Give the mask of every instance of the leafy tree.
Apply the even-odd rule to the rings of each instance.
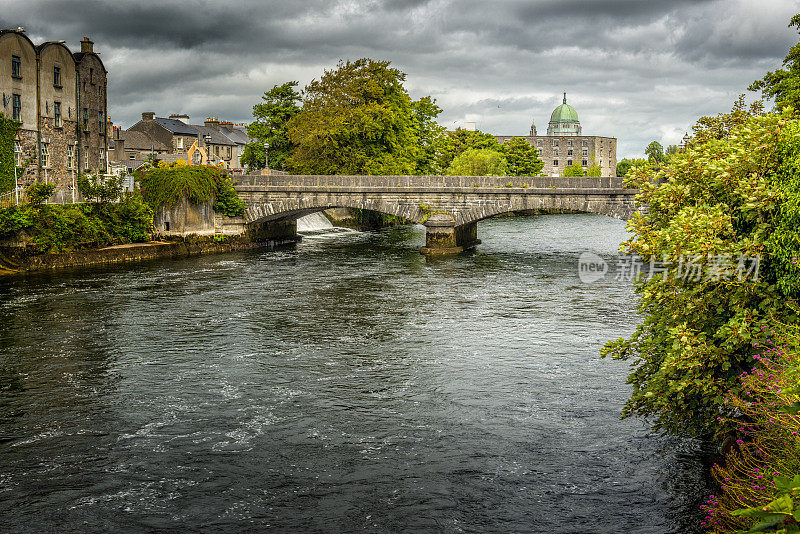
[[[581,164],[575,162],[573,165],[565,167],[565,168],[562,172],[562,177],[582,177],[586,175],[584,170]]]
[[[414,103],[403,86],[406,75],[397,69],[390,67],[390,62],[363,58],[355,61],[340,62],[335,70],[326,71],[320,79],[312,81],[304,90],[303,110],[288,121],[288,137],[295,147],[286,162],[287,169],[303,174],[411,174],[430,167],[434,143],[437,133],[432,121],[440,110],[430,98]]]
[[[653,141],[646,147],[645,152],[650,162],[656,164],[661,163],[664,159],[664,151],[662,145],[656,141]]]
[[[433,98],[427,96],[412,102],[412,117],[418,138],[419,154],[415,174],[429,175],[442,173],[443,169],[439,166],[439,155],[445,140],[446,133],[445,128],[437,123],[435,119],[442,111]]]
[[[447,169],[455,158],[467,150],[472,149],[485,149],[503,152],[500,144],[493,135],[476,130],[467,130],[462,128],[458,128],[454,131],[448,131],[440,146],[439,157],[439,166],[443,169]]]
[[[695,140],[685,152],[678,153],[660,170],[650,166],[636,166],[629,175],[629,184],[640,189],[639,200],[649,206],[647,213],[637,213],[629,224],[634,236],[622,245],[625,251],[663,262],[664,271],[635,282],[644,321],[630,338],[608,343],[602,354],[633,361],[634,369],[628,380],[634,389],[623,414],[654,417],[655,427],[668,432],[707,437],[730,430],[725,421],[737,414],[725,401],[726,391],[736,387],[737,377],[753,368],[754,344],[763,343],[773,318],[796,325],[800,280],[800,152],[800,121],[789,114],[752,116],[727,131],[722,139],[711,137],[701,143]],[[757,278],[751,270],[757,257],[761,257]],[[731,125],[733,118],[724,117],[718,123]]]
[[[698,144],[703,144],[713,140],[719,140],[726,139],[735,128],[743,124],[749,119],[754,116],[762,115],[764,111],[763,101],[757,101],[748,106],[745,99],[745,95],[741,94],[734,103],[731,112],[718,114],[716,117],[707,116],[700,118],[697,123],[693,128],[694,135],[689,145]]]
[[[516,137],[501,145],[504,154],[508,163],[508,174],[512,176],[539,176],[544,166],[544,162],[539,159],[536,149],[532,146],[524,138]]]
[[[586,176],[593,177],[602,177],[602,168],[597,162],[593,161],[591,166],[586,170]]]
[[[76,184],[78,189],[82,196],[87,200],[95,202],[113,202],[119,199],[122,194],[123,184],[123,177],[121,174],[116,176],[104,177],[82,174],[77,177]]]
[[[678,146],[676,145],[669,145],[665,151],[665,155],[668,156],[674,155],[674,154],[678,153]]]
[[[635,166],[646,166],[648,162],[644,159],[632,159],[624,158],[617,163],[616,175],[619,177],[623,177],[627,176],[628,172]]]
[[[505,157],[500,152],[489,149],[468,149],[455,158],[447,170],[447,175],[454,176],[504,176],[508,175],[508,164]]]
[[[775,98],[775,106],[778,110],[789,105],[795,109],[800,109],[800,42],[790,48],[789,52],[783,61],[784,68],[769,72],[762,79],[754,81],[748,88],[751,92],[761,90],[763,98]],[[790,20],[789,27],[796,27],[800,32],[800,13]]]
[[[253,106],[253,114],[255,121],[247,126],[247,133],[254,141],[245,146],[242,157],[242,162],[250,169],[260,169],[265,167],[266,152],[264,144],[269,142],[269,164],[272,169],[284,170],[284,163],[293,148],[287,133],[287,122],[301,111],[299,105],[302,96],[295,90],[298,81],[290,81],[280,85],[276,85],[262,96],[263,102]]]

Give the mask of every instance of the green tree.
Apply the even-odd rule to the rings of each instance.
[[[565,168],[562,172],[562,177],[582,177],[586,175],[586,174],[581,164],[576,161],[573,165],[565,167]]]
[[[586,176],[591,177],[602,177],[602,168],[597,162],[593,161],[589,167],[586,172]]]
[[[447,175],[454,176],[504,176],[508,175],[508,164],[505,157],[500,152],[489,149],[468,149],[455,158],[447,170]]]
[[[14,141],[18,131],[21,126],[21,122],[6,118],[4,114],[0,113],[0,193],[13,190],[15,186],[15,166]]]
[[[641,191],[638,199],[649,207],[647,213],[637,213],[629,223],[634,235],[621,250],[663,263],[664,271],[635,282],[644,321],[630,338],[608,343],[602,354],[633,361],[634,369],[628,380],[634,389],[623,414],[652,417],[656,428],[674,433],[708,437],[730,430],[726,421],[737,415],[725,402],[726,391],[736,387],[737,377],[753,367],[754,344],[763,343],[773,320],[796,325],[800,282],[800,174],[800,121],[787,113],[780,115],[750,116],[718,138],[708,136],[702,144],[695,139],[687,151],[674,155],[661,170],[650,165],[634,167],[627,182]],[[758,277],[751,270],[760,256]],[[732,124],[729,116],[721,123]]]
[[[280,85],[276,85],[262,96],[263,102],[253,105],[253,115],[255,120],[247,126],[247,135],[254,140],[245,146],[242,157],[242,163],[251,170],[264,168],[266,158],[265,143],[269,143],[269,164],[272,169],[283,170],[285,161],[293,147],[287,134],[287,122],[301,111],[299,105],[302,96],[295,90],[298,81],[290,81]]]
[[[335,70],[326,71],[319,80],[314,80],[304,89],[303,110],[288,121],[288,137],[295,146],[286,163],[287,169],[302,174],[411,174],[429,168],[437,133],[432,121],[440,111],[431,98],[413,102],[403,85],[407,75],[390,66],[390,62],[363,58],[355,61],[340,62]]]
[[[653,141],[646,147],[645,152],[647,156],[649,161],[654,164],[661,163],[664,159],[664,151],[662,145],[656,141]]]
[[[417,134],[419,151],[416,167],[415,174],[426,175],[441,174],[443,170],[439,163],[439,155],[445,142],[446,133],[445,128],[437,123],[435,119],[442,111],[431,96],[427,96],[412,102],[412,118]]]
[[[440,168],[447,169],[455,158],[467,150],[472,149],[486,149],[503,152],[500,144],[493,135],[476,130],[468,130],[461,128],[457,128],[456,130],[447,132],[441,144],[438,156]]]
[[[616,170],[616,175],[619,177],[623,177],[627,176],[628,172],[635,166],[647,165],[647,160],[643,159],[632,159],[624,158],[618,162]]]
[[[778,110],[789,105],[795,109],[800,109],[800,42],[790,48],[789,52],[783,61],[784,68],[769,72],[761,79],[753,82],[748,89],[752,91],[761,90],[763,98],[775,99],[775,106]],[[800,13],[790,20],[789,27],[796,27],[800,32]]]
[[[504,154],[508,164],[508,174],[512,176],[539,176],[544,166],[544,162],[539,159],[536,149],[532,146],[524,138],[516,137],[501,145]]]

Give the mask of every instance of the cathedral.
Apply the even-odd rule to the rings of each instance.
[[[617,157],[616,152],[617,138],[598,136],[584,136],[576,110],[567,103],[567,95],[564,91],[563,102],[552,112],[546,135],[539,136],[534,122],[531,126],[530,134],[526,136],[494,136],[501,144],[515,137],[522,137],[537,150],[540,159],[544,162],[543,175],[556,177],[561,176],[565,168],[579,162],[585,170],[594,163],[600,164],[602,176],[616,176]]]

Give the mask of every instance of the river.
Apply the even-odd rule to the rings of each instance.
[[[423,227],[401,227],[378,232],[310,236],[294,248],[40,274],[0,280],[0,532],[396,532],[697,533],[698,507],[709,489],[698,444],[653,434],[643,421],[618,418],[628,393],[628,363],[599,359],[599,348],[608,340],[632,333],[638,321],[631,284],[607,278],[589,285],[579,282],[577,254],[590,250],[610,260],[626,234],[623,221],[592,215],[556,215],[480,222],[478,249],[455,257],[431,260],[417,253],[424,240]]]

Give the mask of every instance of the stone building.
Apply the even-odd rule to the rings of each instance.
[[[72,53],[63,41],[42,43],[36,47],[22,29],[0,31],[0,90],[2,94],[3,114],[22,123],[13,147],[18,167],[27,164],[25,172],[19,178],[20,187],[38,181],[57,183],[56,200],[70,200],[73,194],[74,178],[82,171],[106,172],[107,137],[105,125],[107,121],[107,72],[101,60],[93,50],[93,42],[85,37],[81,43],[81,53]]]
[[[546,136],[537,135],[535,124],[531,126],[530,136],[494,136],[499,142],[504,143],[516,137],[522,137],[537,150],[540,159],[545,163],[542,175],[556,177],[561,175],[566,167],[579,163],[585,170],[595,163],[600,164],[602,176],[616,176],[616,167],[617,161],[616,148],[617,142],[616,138],[600,136],[587,136],[582,134],[582,129],[576,110],[568,104],[565,91],[562,104],[552,112]]]
[[[230,169],[241,169],[240,161],[242,150],[249,139],[244,131],[230,122],[221,121],[216,117],[207,118],[203,125],[194,125],[189,123],[189,115],[173,114],[168,118],[156,117],[154,112],[143,112],[141,120],[127,130],[115,130],[114,137],[115,149],[111,154],[114,162],[145,159],[152,153],[166,160],[182,159],[187,160],[190,147],[196,142],[201,150],[209,152],[213,164],[221,164]],[[191,163],[196,164],[201,162],[200,151],[195,151]]]

